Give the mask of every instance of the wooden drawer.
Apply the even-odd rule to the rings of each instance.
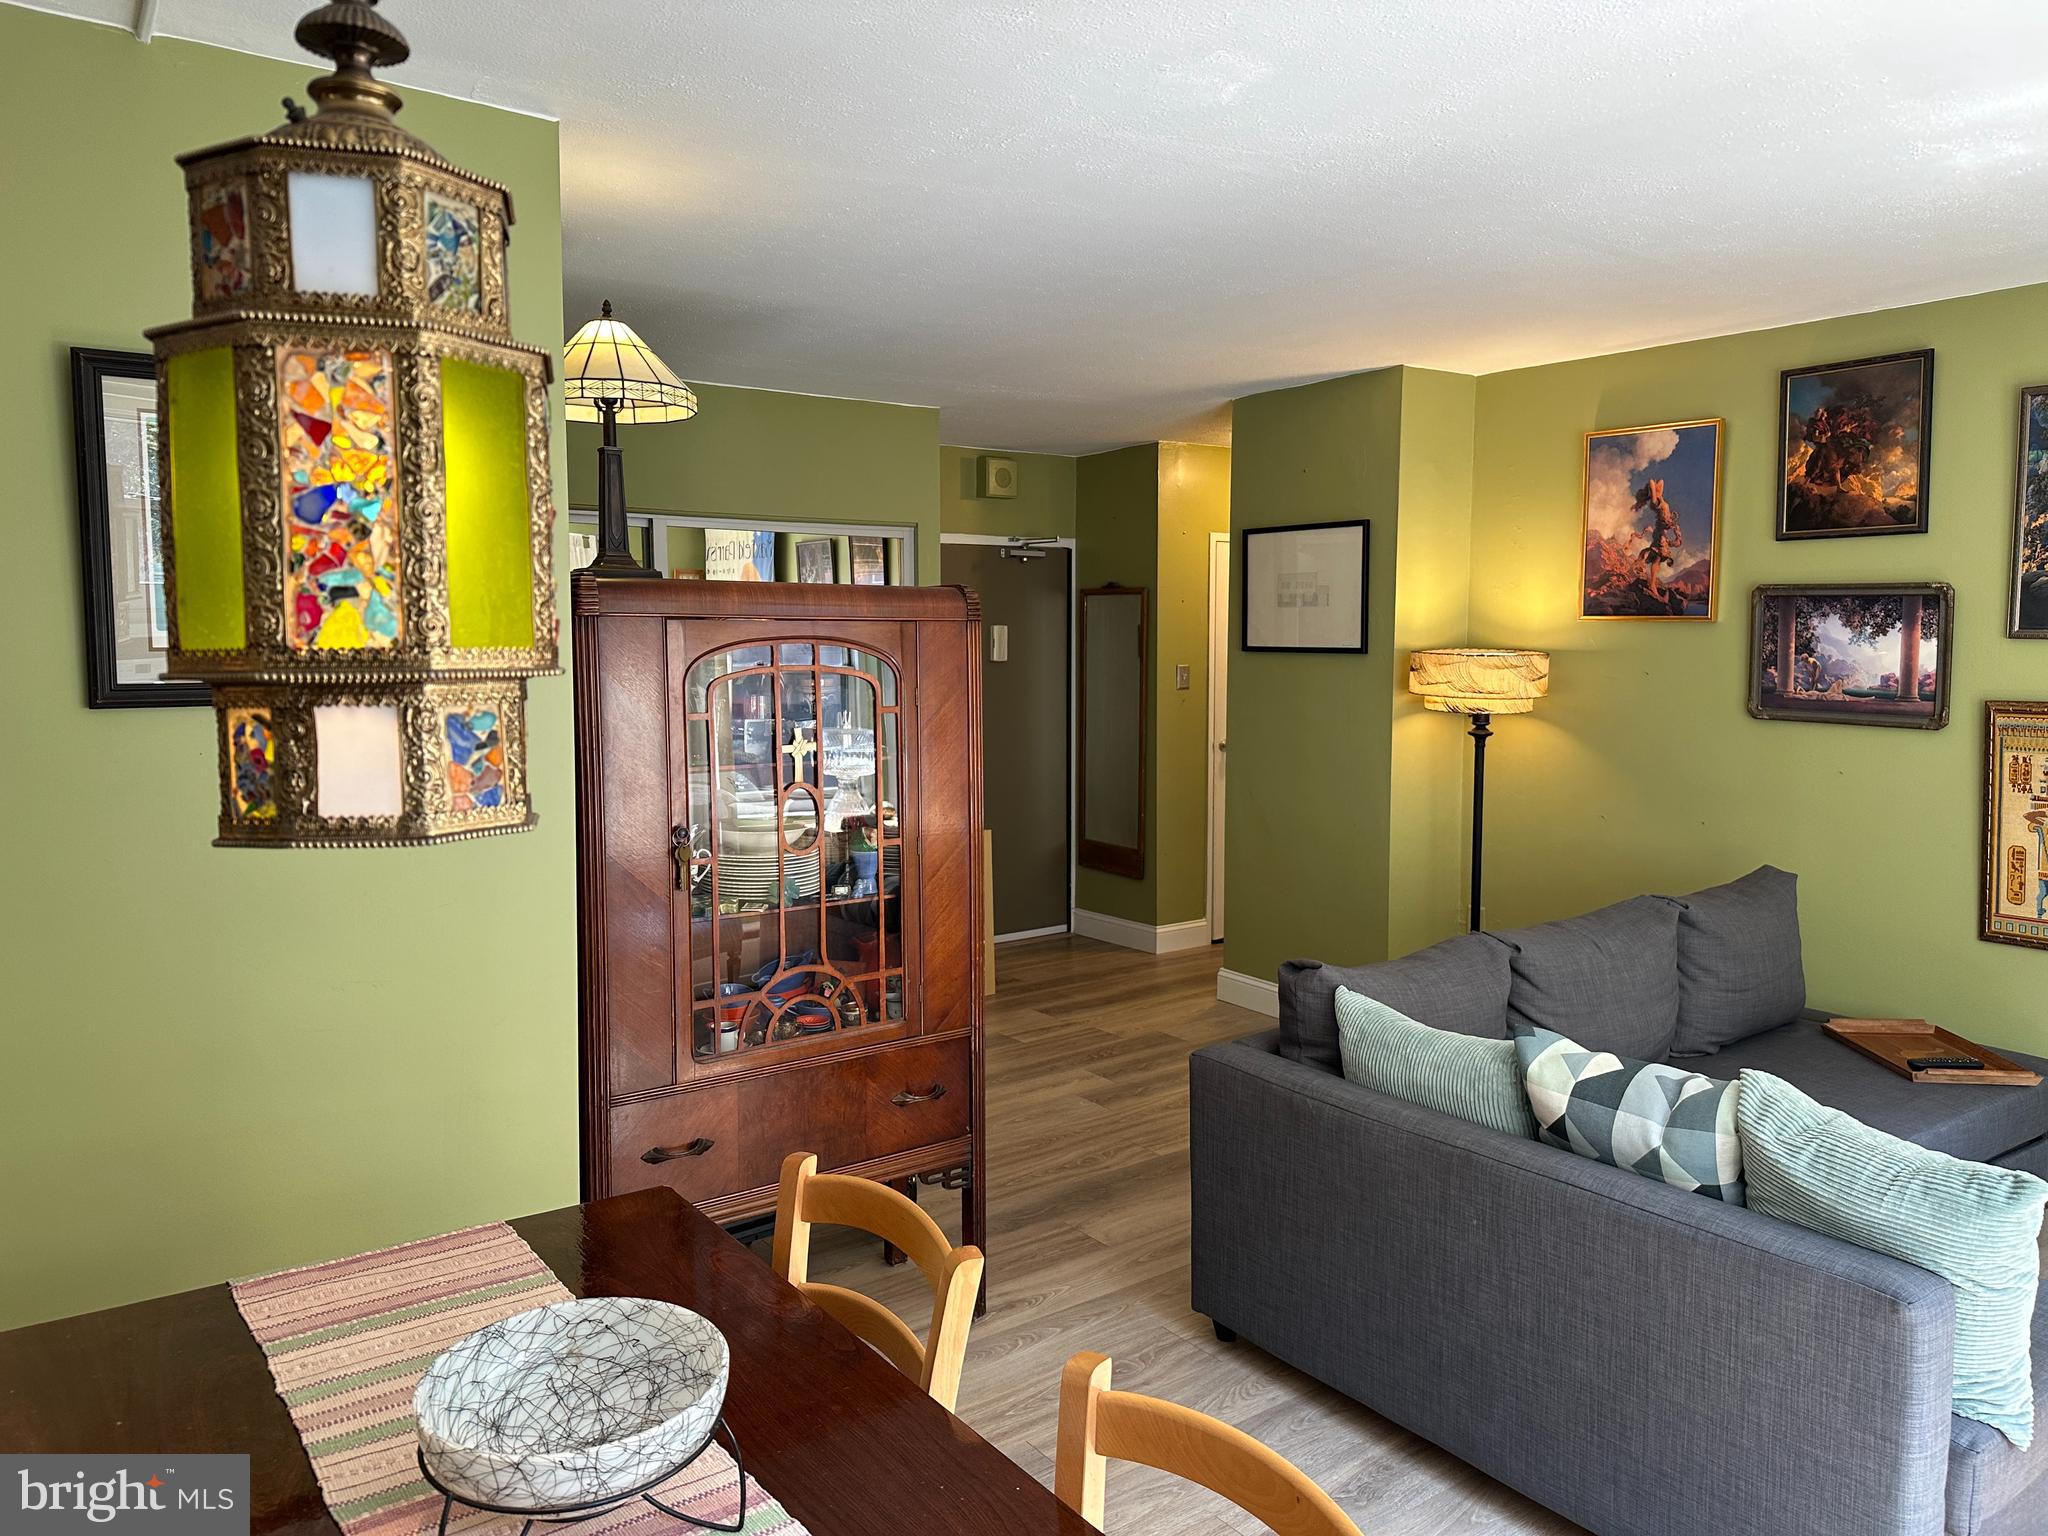
[[[970,1119],[969,1042],[962,1039],[935,1043],[911,1043],[852,1058],[768,1073],[739,1082],[740,1189],[775,1184],[783,1158],[791,1151],[815,1152],[824,1170],[966,1135]]]
[[[694,1202],[729,1194],[740,1188],[741,1141],[738,1133],[737,1092],[732,1084],[711,1084],[688,1092],[620,1105],[611,1110],[609,1133],[610,1194],[666,1185]],[[644,1153],[671,1154],[648,1162]]]

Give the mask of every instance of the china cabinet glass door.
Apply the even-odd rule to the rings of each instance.
[[[686,683],[689,819],[675,834],[678,873],[690,906],[690,1055],[701,1064],[714,1064],[841,1032],[902,1032],[909,993],[901,941],[902,871],[898,676],[889,661],[847,645],[787,640],[715,650],[693,662]]]

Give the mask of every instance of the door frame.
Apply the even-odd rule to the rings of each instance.
[[[1076,713],[1078,685],[1077,658],[1078,571],[1077,540],[1072,537],[1016,536],[947,532],[941,532],[940,545],[1012,546],[1021,538],[1065,551],[1068,558],[1067,608],[1068,612],[1068,743],[1067,786],[1068,816],[1068,925],[994,935],[997,944],[1071,931],[1076,891],[1076,855],[1078,834],[1076,788],[1078,761],[1078,721]],[[987,666],[985,640],[982,663]]]
[[[1220,764],[1227,769],[1227,698],[1230,641],[1229,613],[1231,532],[1225,531],[1209,533],[1206,603],[1208,610],[1208,684],[1205,704],[1207,760],[1205,778],[1205,915],[1211,944],[1221,939],[1226,914],[1217,879],[1218,854],[1221,847],[1217,785]],[[1224,691],[1224,719],[1218,720],[1218,687]],[[1220,567],[1223,602],[1220,610],[1215,601]]]

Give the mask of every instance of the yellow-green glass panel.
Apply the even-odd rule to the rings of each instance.
[[[186,652],[240,650],[246,643],[241,512],[237,463],[237,423],[232,350],[226,346],[173,355],[167,363],[168,452],[179,647]]]
[[[452,645],[459,648],[526,648],[534,645],[531,513],[526,457],[527,378],[519,371],[443,357],[440,367],[447,519],[447,562]]]

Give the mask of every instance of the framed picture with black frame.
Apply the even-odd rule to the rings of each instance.
[[[1245,651],[1280,651],[1364,654],[1368,649],[1369,519],[1245,529],[1240,552],[1241,648]]]
[[[1931,441],[1934,351],[1924,349],[1785,371],[1781,374],[1776,538],[1786,540],[1925,533],[1928,529],[1928,487]]]
[[[94,708],[204,705],[210,700],[207,684],[165,679],[169,645],[169,599],[159,552],[164,503],[158,468],[158,409],[154,359],[149,354],[73,347],[71,361],[87,673],[87,703]]]

